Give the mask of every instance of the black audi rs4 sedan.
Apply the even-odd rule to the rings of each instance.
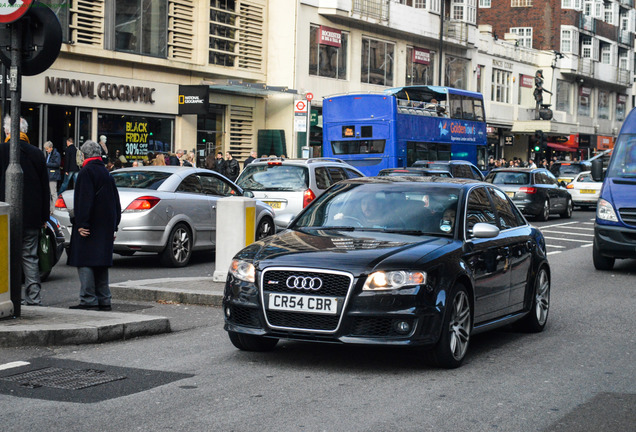
[[[253,243],[236,254],[229,269],[223,300],[226,330],[232,343],[241,350],[266,351],[274,349],[280,339],[301,341],[417,347],[426,363],[453,369],[463,363],[472,336],[480,332],[511,324],[524,331],[541,332],[547,323],[550,297],[550,271],[543,234],[528,223],[506,194],[494,185],[472,180],[434,177],[370,177],[340,181],[307,207],[280,233]]]

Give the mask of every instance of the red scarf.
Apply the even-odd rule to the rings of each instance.
[[[102,160],[101,156],[97,156],[99,157],[94,157],[86,159],[84,161],[82,165],[82,167],[86,166],[87,163],[94,160]]]

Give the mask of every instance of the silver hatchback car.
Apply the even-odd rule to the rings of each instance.
[[[287,227],[289,221],[313,200],[321,195],[331,186],[339,181],[352,178],[363,177],[363,173],[340,159],[328,158],[290,159],[274,158],[263,158],[255,160],[246,167],[235,182],[246,191],[252,192],[255,198],[263,201],[274,209],[276,216],[276,223],[279,229],[283,229]]]
[[[122,215],[114,246],[114,253],[127,256],[139,252],[158,252],[163,265],[177,267],[187,266],[193,251],[214,249],[216,240],[216,222],[217,200],[224,197],[241,196],[251,196],[228,179],[214,171],[190,167],[168,166],[147,166],[121,169],[112,172],[119,193]],[[65,238],[65,246],[69,245],[72,228],[70,215],[74,206],[72,189],[64,192],[57,200],[54,215],[60,222]],[[275,233],[274,212],[269,205],[256,200],[256,241]]]

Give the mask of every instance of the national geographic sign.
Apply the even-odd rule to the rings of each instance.
[[[209,98],[209,87],[204,85],[194,86],[187,86],[179,85],[178,110],[178,115],[191,114],[208,114]]]

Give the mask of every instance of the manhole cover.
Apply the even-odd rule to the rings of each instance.
[[[71,390],[77,390],[124,379],[127,376],[119,375],[109,375],[104,370],[90,369],[85,369],[77,370],[52,367],[49,367],[0,378],[3,380],[15,382],[24,387],[30,388],[47,387]]]

